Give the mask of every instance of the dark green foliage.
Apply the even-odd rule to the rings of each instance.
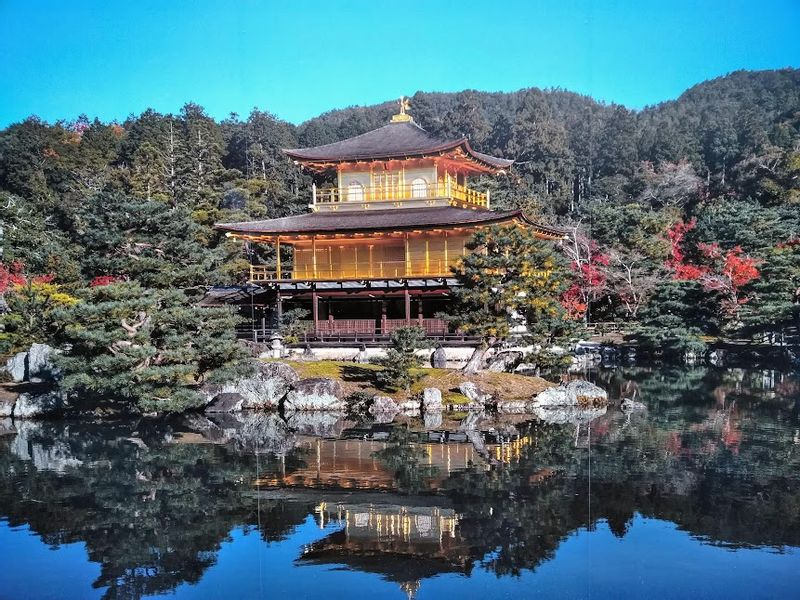
[[[568,334],[574,328],[559,299],[560,295],[568,286],[568,274],[565,261],[555,250],[552,243],[539,241],[529,229],[515,226],[494,226],[477,232],[468,244],[469,252],[454,271],[454,276],[461,285],[453,291],[455,301],[451,314],[445,316],[462,332],[480,337],[488,347],[508,338],[514,328],[524,323],[528,333],[538,341],[550,341]]]
[[[364,420],[369,414],[369,410],[374,400],[374,396],[368,392],[362,391],[358,391],[351,394],[344,399],[347,407],[346,414],[346,418],[351,420],[360,421]]]
[[[696,281],[666,281],[657,287],[649,306],[644,312],[641,324],[634,336],[645,353],[670,361],[681,361],[688,355],[698,355],[705,351],[707,345],[702,336],[715,335],[719,333],[716,304]]]
[[[283,337],[286,344],[294,344],[299,342],[307,326],[303,321],[308,316],[310,311],[302,308],[296,308],[285,312],[281,316],[281,321],[279,325],[280,329],[280,333]]]
[[[82,296],[82,301],[59,315],[65,326],[57,338],[65,353],[57,360],[64,373],[62,388],[77,392],[83,402],[146,412],[176,412],[200,405],[201,399],[195,388],[207,381],[227,380],[239,373],[245,363],[244,351],[233,338],[236,319],[228,308],[200,308],[193,305],[182,291],[147,289],[136,283],[119,283],[87,289]]]
[[[194,221],[186,207],[172,207],[164,202],[133,200],[123,195],[103,193],[93,197],[76,213],[73,228],[76,241],[86,252],[83,262],[84,276],[89,279],[106,274],[136,280],[146,287],[168,288],[173,287],[184,289],[200,285],[208,285],[214,282],[214,269],[221,261],[221,256],[205,247],[200,241],[201,227]]]
[[[416,354],[417,350],[430,347],[424,330],[419,327],[402,327],[393,331],[391,335],[391,345],[385,357],[376,361],[384,368],[376,374],[377,383],[382,387],[393,390],[406,389],[420,377],[413,369],[419,368],[423,362]]]

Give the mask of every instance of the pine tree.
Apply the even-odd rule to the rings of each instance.
[[[417,350],[428,347],[425,331],[419,327],[402,327],[393,331],[391,335],[392,346],[388,349],[386,356],[377,362],[384,367],[377,374],[378,383],[382,386],[392,390],[407,389],[420,377],[413,369],[420,368],[422,361],[416,354]]]
[[[465,372],[475,372],[482,367],[483,358],[487,350],[506,341],[515,329],[522,328],[538,342],[548,342],[567,334],[574,327],[560,301],[560,295],[566,290],[568,273],[563,259],[555,253],[551,245],[536,238],[531,230],[519,226],[495,226],[478,231],[466,246],[470,251],[453,271],[459,285],[453,290],[454,304],[452,311],[446,318],[465,334],[479,337],[481,342],[465,368]]]
[[[228,308],[201,308],[194,305],[181,291],[146,289],[137,283],[125,282],[93,287],[84,291],[81,302],[61,312],[61,321],[66,324],[57,339],[64,352],[58,359],[58,365],[63,371],[62,389],[77,392],[79,399],[88,405],[146,412],[178,412],[199,405],[202,399],[195,389],[205,382],[229,379],[240,373],[245,363],[243,351],[234,338],[236,318]]]

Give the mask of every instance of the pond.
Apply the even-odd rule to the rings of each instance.
[[[646,404],[647,411],[624,412],[615,404],[602,414],[563,414],[546,422],[522,415],[450,416],[442,420],[402,417],[389,424],[356,423],[333,415],[190,415],[172,419],[93,423],[76,421],[0,423],[0,599],[137,598],[168,595],[183,598],[450,598],[562,597],[567,598],[794,598],[800,588],[800,385],[794,376],[772,371],[630,368],[588,373],[613,399],[630,398]]]

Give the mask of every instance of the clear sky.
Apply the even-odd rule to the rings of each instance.
[[[256,105],[296,124],[330,109],[378,102],[421,91],[456,91],[468,88],[490,91],[511,91],[525,87],[559,87],[637,108],[675,97],[691,85],[738,69],[800,68],[800,0],[647,1],[557,0],[546,2],[531,0],[272,0],[194,0],[0,0],[0,127],[35,114],[49,121],[73,118],[82,113],[105,120],[121,119],[150,107],[163,112],[175,112],[187,101],[198,102],[216,119],[234,112],[245,115]]]

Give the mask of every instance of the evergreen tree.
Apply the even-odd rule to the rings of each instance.
[[[200,405],[201,399],[195,388],[207,381],[220,381],[231,378],[241,371],[245,352],[236,342],[234,335],[237,320],[229,308],[201,308],[194,305],[181,291],[146,289],[135,282],[94,286],[84,291],[79,302],[59,315],[64,327],[57,338],[64,353],[56,362],[63,371],[62,389],[77,392],[79,400],[89,405],[149,412],[178,412]]]
[[[402,327],[393,331],[391,335],[392,346],[387,350],[386,356],[377,362],[384,367],[376,375],[379,385],[392,390],[409,389],[410,385],[422,376],[412,370],[421,367],[422,361],[416,354],[417,350],[428,347],[425,331],[419,327]]]
[[[506,341],[516,329],[522,328],[538,342],[548,343],[569,333],[573,325],[560,301],[560,295],[566,290],[568,273],[563,259],[554,252],[552,244],[538,240],[531,230],[518,226],[494,226],[477,232],[466,246],[471,251],[463,257],[453,273],[459,284],[453,291],[454,303],[451,314],[445,316],[462,332],[480,338],[480,344],[466,366],[465,372],[475,372],[481,368],[486,351]]]

